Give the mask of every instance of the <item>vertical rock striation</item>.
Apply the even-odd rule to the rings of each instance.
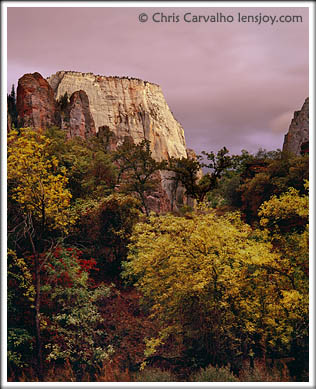
[[[131,136],[136,144],[145,138],[151,142],[152,153],[154,158],[159,161],[171,157],[187,157],[183,127],[175,119],[168,106],[159,85],[137,79],[100,76],[89,73],[84,73],[68,71],[60,71],[47,79],[53,90],[57,100],[66,94],[70,95],[79,90],[85,91],[89,99],[91,114],[95,122],[96,132],[101,126],[106,126],[113,131],[119,142],[123,140],[125,136]]]
[[[146,138],[150,141],[153,158],[159,161],[173,157],[178,158],[187,157],[187,152],[183,128],[174,117],[167,104],[159,85],[132,78],[109,77],[70,71],[61,71],[52,75],[47,79],[53,90],[57,100],[63,97],[66,93],[70,95],[79,90],[85,91],[89,99],[90,105],[90,111],[93,118],[97,132],[103,128],[107,128],[115,134],[116,145],[120,144],[126,136],[132,137],[136,144]],[[161,212],[168,211],[173,205],[173,183],[170,172],[160,172],[161,179],[159,189],[149,199],[151,209]]]
[[[73,93],[70,98],[70,101],[61,112],[61,116],[62,120],[61,126],[66,132],[68,137],[72,138],[76,136],[81,137],[85,139],[92,135],[96,134],[95,124],[89,108],[89,100],[87,95],[84,91],[80,90]]]
[[[70,71],[60,71],[45,79],[38,73],[24,75],[19,81],[17,93],[17,103],[19,126],[29,126],[37,129],[58,126],[65,130],[68,137],[78,136],[84,138],[96,133],[101,136],[105,136],[109,132],[113,132],[115,136],[111,140],[111,150],[115,149],[127,136],[132,138],[136,144],[145,139],[150,141],[153,158],[160,161],[173,157],[178,158],[187,157],[187,152],[183,128],[174,117],[167,104],[159,85],[133,78],[109,77]],[[156,174],[160,176],[160,184],[156,192],[149,196],[148,200],[151,205],[151,209],[161,212],[168,211],[174,206],[175,197],[179,196],[183,199],[183,188],[179,188],[178,192],[174,193],[174,182],[172,178],[172,172],[161,171]]]
[[[302,145],[306,144],[309,140],[309,98],[306,99],[300,111],[295,111],[294,116],[292,120],[287,134],[285,135],[283,147],[283,151],[292,153],[296,155],[300,155],[302,150]]]

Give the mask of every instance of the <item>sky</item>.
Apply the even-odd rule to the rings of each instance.
[[[59,7],[27,7],[8,8],[7,19],[7,82],[9,91],[25,73],[39,72],[44,78],[60,70],[72,70],[110,76],[126,76],[138,78],[159,84],[171,110],[184,129],[187,146],[199,153],[203,150],[216,152],[225,145],[233,155],[245,149],[253,153],[260,148],[271,150],[281,148],[295,110],[299,110],[308,96],[308,63],[309,59],[308,42],[308,7],[291,8],[287,2],[287,7],[252,7],[249,1],[249,7],[191,7],[186,3],[180,7],[142,7],[104,7],[93,8],[76,6],[71,8]],[[139,21],[139,14],[147,14],[148,20],[144,22]],[[293,21],[293,16],[300,16],[302,21]],[[281,16],[287,16],[288,22],[281,22]]]

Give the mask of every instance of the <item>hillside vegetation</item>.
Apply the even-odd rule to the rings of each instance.
[[[157,163],[152,157],[148,140],[136,145],[129,138],[113,152],[109,147],[111,132],[99,137],[66,139],[64,132],[54,126],[40,133],[27,128],[13,129],[8,137],[8,381],[220,381],[308,381],[309,313],[308,182],[308,155],[296,156],[280,152],[260,150],[254,155],[244,150],[240,155],[230,155],[225,147],[215,153],[208,151],[197,159],[181,158]],[[156,174],[160,169],[174,172],[172,180],[182,186],[195,205],[176,204],[172,212],[161,214],[152,212],[148,198],[157,188],[158,183]]]

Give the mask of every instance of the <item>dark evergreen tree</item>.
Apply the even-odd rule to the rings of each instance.
[[[159,182],[159,180],[155,174],[160,170],[165,170],[167,167],[167,161],[158,162],[153,159],[150,147],[150,141],[145,139],[136,145],[131,138],[126,137],[123,143],[119,146],[114,154],[114,160],[118,165],[119,169],[118,180],[119,191],[125,194],[136,193],[141,201],[147,216],[149,215],[149,208],[147,202],[147,196],[156,190]]]
[[[17,116],[16,97],[15,88],[14,83],[12,86],[11,93],[7,95],[7,102],[8,112],[11,117],[12,123],[15,127],[16,129],[17,127]]]

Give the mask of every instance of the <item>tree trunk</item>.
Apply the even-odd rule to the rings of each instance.
[[[35,245],[30,230],[28,234],[29,238],[31,244],[34,257],[35,265],[35,290],[36,294],[35,299],[35,325],[36,329],[35,333],[36,341],[36,348],[37,366],[38,378],[40,381],[44,381],[43,376],[42,349],[41,341],[40,326],[40,288],[41,284],[40,273],[40,266],[38,253],[36,251]]]
[[[149,210],[147,206],[144,194],[141,192],[139,192],[139,194],[141,198],[142,203],[144,207],[147,218],[149,215]]]
[[[36,347],[37,361],[38,377],[40,381],[44,381],[43,377],[43,373],[42,350],[41,338],[40,329],[40,288],[41,284],[40,275],[40,267],[38,255],[36,253],[35,258],[35,266],[36,282],[35,291],[36,289],[35,306],[35,312],[36,334]]]

